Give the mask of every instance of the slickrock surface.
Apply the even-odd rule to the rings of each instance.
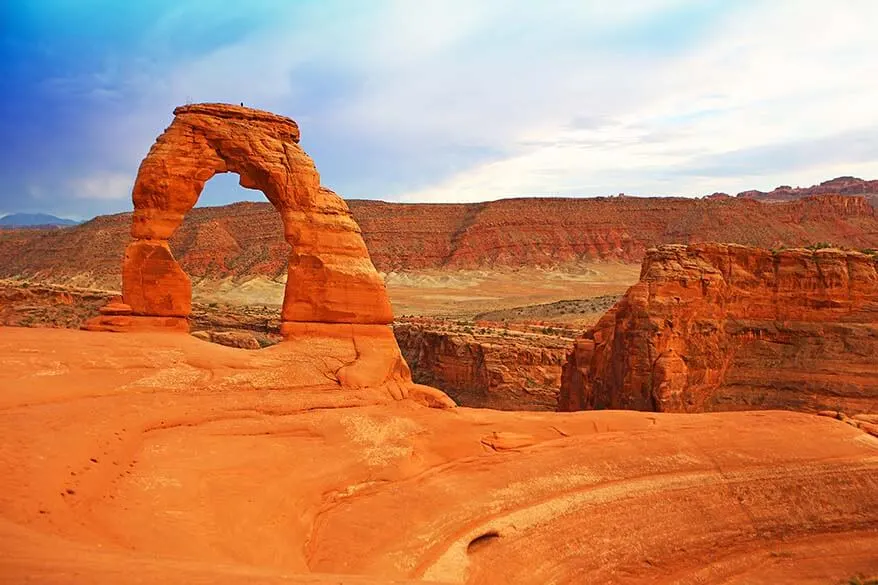
[[[878,256],[832,249],[771,251],[734,245],[706,244],[685,246],[669,245],[650,251],[643,263],[640,280],[576,345],[565,366],[560,403],[561,410],[613,408],[691,412],[767,408],[777,408],[809,411],[836,410],[853,413],[878,412]]]
[[[865,198],[857,196],[822,195],[788,202],[765,203],[745,198],[699,199],[614,197],[582,199],[512,199],[486,203],[451,205],[403,204],[351,200],[347,203],[362,232],[375,266],[383,272],[431,269],[453,270],[483,268],[544,266],[600,260],[640,262],[648,248],[659,244],[722,241],[771,248],[803,246],[823,241],[858,249],[878,248],[878,218]],[[283,225],[275,209],[267,203],[240,203],[222,207],[192,209],[169,244],[184,271],[196,281],[247,280],[256,277],[281,281],[287,277],[286,262],[290,249],[282,236]],[[119,290],[121,275],[119,262],[129,238],[130,214],[99,217],[80,226],[47,232],[37,230],[0,232],[0,277],[24,276],[54,282]]]
[[[474,323],[462,324],[425,319],[412,319],[394,324],[394,333],[403,355],[412,371],[414,381],[441,389],[460,405],[505,410],[541,410],[552,411],[557,409],[562,367],[572,339],[557,334],[554,329],[544,334],[504,329],[495,324]]]
[[[826,584],[878,573],[878,440],[842,421],[793,412],[747,412],[692,415],[630,412],[516,413],[468,409],[436,410],[371,389],[341,393],[311,344],[286,343],[258,351],[222,347],[179,334],[114,334],[64,330],[0,328],[0,581],[64,584],[158,583],[369,584],[423,581],[480,584]],[[323,351],[348,351],[327,341]]]

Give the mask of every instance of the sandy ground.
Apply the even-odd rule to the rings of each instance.
[[[438,316],[456,318],[470,318],[479,313],[529,305],[551,303],[562,300],[591,298],[606,295],[621,295],[639,279],[640,265],[612,262],[600,262],[551,269],[535,268],[485,270],[426,270],[383,274],[395,315]],[[193,299],[202,302],[218,302],[244,304],[281,305],[285,283],[261,278],[254,278],[244,281],[206,281],[193,286]]]
[[[113,334],[0,327],[0,583],[388,583],[423,580],[447,583],[625,583],[826,584],[878,571],[878,440],[837,420],[787,412],[668,415],[635,412],[515,413],[470,409],[434,410],[374,389],[344,390],[323,375],[319,349],[305,341],[254,351],[232,349],[173,334]]]
[[[606,262],[559,269],[525,268],[514,270],[441,272],[391,273],[385,276],[395,315],[417,315],[468,318],[483,312],[529,305],[549,303],[564,300],[623,294],[629,287],[638,281],[641,265]]]

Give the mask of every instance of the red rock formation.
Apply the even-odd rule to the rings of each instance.
[[[95,318],[86,323],[84,328],[99,331],[127,331],[141,329],[188,331],[191,297],[191,281],[171,252],[169,241],[199,197],[206,181],[217,173],[233,172],[239,175],[241,186],[262,191],[280,215],[285,239],[289,247],[286,287],[281,315],[280,333],[292,344],[306,344],[316,357],[334,364],[330,379],[348,391],[379,387],[399,399],[417,395],[419,401],[432,406],[449,407],[454,403],[439,391],[414,385],[390,328],[393,316],[382,278],[374,268],[359,229],[342,198],[322,187],[313,162],[298,145],[300,131],[293,120],[266,112],[219,104],[198,104],[176,108],[174,120],[154,144],[140,166],[133,190],[132,242],[127,245],[122,268],[122,300],[112,302]]]
[[[771,201],[788,201],[818,195],[834,194],[845,195],[862,195],[871,200],[873,207],[878,201],[878,180],[864,180],[849,176],[835,178],[807,188],[786,186],[780,186],[769,192],[754,190],[745,191],[738,194],[737,197]]]
[[[168,242],[198,199],[206,181],[217,173],[233,172],[239,175],[241,186],[262,191],[281,216],[284,236],[290,246],[287,285],[282,312],[284,322],[387,324],[393,319],[384,284],[371,262],[359,229],[343,200],[322,186],[311,158],[299,147],[299,128],[293,120],[273,114],[236,106],[216,104],[197,104],[176,108],[174,121],[157,140],[141,164],[133,191],[134,211],[131,230],[134,241],[127,246],[122,272],[123,301],[131,308],[132,317],[187,317],[191,309],[191,283],[172,255]],[[94,325],[101,328],[101,317]]]
[[[806,245],[823,240],[858,248],[878,247],[878,219],[865,198],[823,196],[782,204],[762,204],[746,199],[637,198],[628,196],[585,199],[538,198],[510,199],[467,205],[407,205],[351,201],[351,206],[378,267],[384,271],[434,267],[457,268],[550,265],[587,260],[640,261],[647,249],[657,244],[725,241],[766,247]]]
[[[723,241],[768,248],[802,246],[823,241],[858,249],[878,248],[878,217],[862,196],[817,196],[790,202],[764,203],[744,198],[705,199],[616,197],[581,199],[511,199],[487,203],[450,205],[402,204],[371,201],[349,201],[350,210],[361,229],[375,267],[384,272],[428,268],[456,269],[533,266],[604,259],[641,262],[646,249],[659,244]],[[266,203],[241,203],[223,207],[193,209],[168,243],[186,273],[195,280],[245,279],[255,276],[278,280],[285,279],[290,248],[281,236],[283,225],[275,209]],[[99,217],[81,226],[47,232],[37,230],[0,232],[0,277],[24,276],[58,283],[119,289],[121,273],[118,260],[129,240],[130,214]]]
[[[522,334],[514,331],[476,327],[459,328],[443,322],[420,319],[412,322],[394,323],[394,332],[402,353],[412,370],[415,382],[439,388],[453,398],[459,405],[506,410],[556,410],[562,365],[570,341],[553,335]]]
[[[632,287],[583,339],[577,341],[565,365],[559,404],[561,410],[616,408],[687,412],[762,408],[780,408],[812,411],[830,409],[856,413],[878,411],[878,257],[835,249],[771,251],[734,245],[703,244],[686,246],[670,245],[651,250],[643,262],[640,282]]]
[[[316,354],[313,340],[292,340],[258,352],[222,347],[182,335],[109,335],[69,330],[0,328],[0,583],[70,585],[160,584],[165,585],[464,585],[683,585],[843,584],[856,575],[878,575],[878,440],[842,420],[791,412],[744,412],[683,415],[617,411],[565,413],[420,408],[371,390],[334,392],[333,370],[355,353],[345,339],[331,346],[338,360]]]

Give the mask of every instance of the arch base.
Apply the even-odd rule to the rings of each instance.
[[[82,326],[84,330],[122,333],[131,332],[156,332],[179,333],[188,333],[190,329],[189,319],[182,317],[152,316],[132,315],[100,315],[85,322]]]

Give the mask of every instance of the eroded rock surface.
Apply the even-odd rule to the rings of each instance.
[[[831,409],[854,413],[878,411],[878,257],[838,249],[772,251],[735,245],[701,244],[688,246],[670,245],[651,250],[643,262],[640,281],[581,339],[577,340],[565,366],[560,399],[561,410],[616,408],[678,412],[776,408],[812,411]]]
[[[292,346],[309,346],[309,356],[322,361],[332,374],[325,377],[348,391],[366,388],[379,389],[400,400],[414,393],[433,406],[450,407],[454,403],[439,391],[414,385],[389,326],[394,318],[383,281],[373,266],[358,227],[343,199],[323,187],[312,159],[299,147],[299,127],[290,119],[267,112],[223,104],[195,104],[176,108],[173,122],[156,141],[141,164],[133,190],[132,242],[127,245],[122,266],[122,298],[101,309],[101,315],[87,322],[84,327],[94,331],[188,331],[192,289],[190,278],[175,259],[168,242],[198,199],[206,181],[218,173],[236,172],[243,187],[261,190],[281,217],[284,238],[289,246],[286,285],[278,330]],[[207,338],[254,349],[260,345],[254,336],[209,332]],[[346,347],[351,353],[344,359],[328,351],[333,346]]]
[[[551,334],[544,335],[483,326],[475,323],[457,327],[446,322],[426,319],[413,319],[394,324],[394,332],[404,357],[411,368],[416,382],[442,389],[460,405],[505,410],[556,410],[562,367],[570,340]]]
[[[283,343],[258,352],[224,347],[181,335],[134,333],[119,335],[56,329],[0,328],[0,582],[69,584],[170,583],[353,585],[425,582],[510,585],[650,583],[744,585],[844,583],[852,576],[878,574],[878,439],[839,420],[792,412],[743,412],[688,415],[638,412],[514,413],[477,409],[436,410],[368,388],[337,393],[333,377],[358,351],[346,340],[328,337]]]
[[[358,227],[343,199],[322,186],[312,159],[299,147],[299,128],[293,120],[266,112],[222,104],[195,104],[176,108],[174,121],[157,140],[141,164],[133,190],[134,211],[130,233],[134,239],[126,249],[122,272],[123,301],[130,306],[134,320],[138,317],[187,317],[191,309],[191,282],[172,255],[168,242],[198,199],[206,181],[218,173],[232,172],[239,175],[241,186],[262,191],[281,216],[285,241],[289,244],[287,283],[281,317],[286,322],[389,324],[393,317],[383,282],[373,266]]]
[[[865,180],[850,176],[845,176],[832,179],[810,187],[793,187],[788,185],[780,186],[768,192],[764,192],[756,190],[750,190],[739,193],[736,197],[770,201],[787,201],[809,197],[816,195],[832,194],[847,195],[861,195],[868,199],[874,207],[878,207],[878,180]]]
[[[434,269],[450,270],[545,266],[600,260],[640,262],[649,247],[660,244],[720,241],[770,248],[804,246],[823,241],[859,249],[878,248],[878,218],[865,197],[826,194],[798,200],[764,203],[748,198],[701,199],[648,197],[556,198],[532,198],[457,205],[409,204],[351,200],[347,203],[362,231],[374,265],[382,272]],[[191,210],[169,243],[186,274],[197,280],[215,281],[230,278],[240,281],[256,276],[277,281],[286,278],[290,249],[282,236],[283,224],[275,209],[268,203],[245,203]],[[119,289],[120,267],[118,260],[129,240],[130,214],[98,217],[80,226],[48,232],[37,230],[0,232],[0,277],[25,276],[58,283]]]

